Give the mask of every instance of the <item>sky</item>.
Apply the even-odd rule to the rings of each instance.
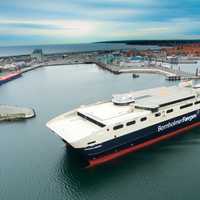
[[[85,43],[101,41],[118,40],[158,39],[200,39],[200,0],[0,0],[0,46],[17,45],[57,44],[66,44]]]

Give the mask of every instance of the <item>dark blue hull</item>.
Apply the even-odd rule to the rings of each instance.
[[[179,130],[184,130],[191,127],[195,125],[199,125],[200,113],[199,109],[196,111],[192,112],[172,119],[152,126],[139,130],[111,140],[91,147],[89,148],[82,149],[78,149],[79,152],[88,160],[92,160],[104,157],[117,151],[117,152],[126,150],[126,149],[130,148],[134,149],[134,147],[142,146],[143,144],[147,144],[148,142],[153,141],[159,140],[159,138],[166,138],[167,140],[167,136],[173,133],[179,132]]]

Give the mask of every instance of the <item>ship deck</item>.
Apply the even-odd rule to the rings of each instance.
[[[185,87],[181,88],[177,86],[170,87],[162,87],[134,92],[128,93],[133,95],[135,99],[135,105],[128,104],[130,105],[121,106],[113,104],[111,101],[107,102],[104,102],[83,107],[79,108],[78,112],[88,117],[93,119],[106,125],[128,120],[128,119],[132,119],[140,117],[145,116],[152,111],[152,109],[168,106],[172,104],[179,103],[183,101],[195,98],[196,94],[193,88]]]

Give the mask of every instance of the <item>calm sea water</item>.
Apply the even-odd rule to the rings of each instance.
[[[73,52],[93,51],[101,50],[124,49],[158,49],[159,47],[155,46],[151,46],[131,45],[127,45],[123,43],[116,44],[106,43],[88,43],[84,44],[74,44],[68,45],[70,44],[64,45],[47,45],[27,46],[16,46],[0,47],[0,57],[3,56],[23,55],[27,54],[31,54],[34,49],[42,49],[44,53],[49,54],[54,53]]]
[[[172,84],[165,81],[163,76],[155,75],[142,75],[137,79],[132,79],[131,74],[114,75],[90,65],[79,65],[75,66],[58,66],[42,68],[23,75],[23,77],[8,83],[0,87],[0,103],[31,107],[35,108],[37,114],[36,118],[22,122],[6,123],[0,123],[0,200],[11,200],[15,199],[24,200],[115,200],[127,199],[152,200],[158,199],[167,200],[177,200],[200,199],[200,193],[199,189],[200,181],[200,177],[199,173],[200,165],[200,136],[199,129],[195,129],[181,136],[159,144],[145,150],[127,156],[102,166],[92,169],[83,169],[79,164],[77,157],[68,153],[62,141],[45,127],[45,122],[59,114],[77,107],[81,104],[86,104],[105,99],[109,99],[113,93],[123,92]]]

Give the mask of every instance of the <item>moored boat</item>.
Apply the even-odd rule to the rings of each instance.
[[[133,72],[132,77],[135,78],[139,78],[139,75],[138,74],[134,74]]]
[[[21,76],[21,72],[19,71],[14,71],[16,72],[11,72],[7,74],[5,74],[2,76],[0,76],[0,85],[12,80],[20,77]]]

